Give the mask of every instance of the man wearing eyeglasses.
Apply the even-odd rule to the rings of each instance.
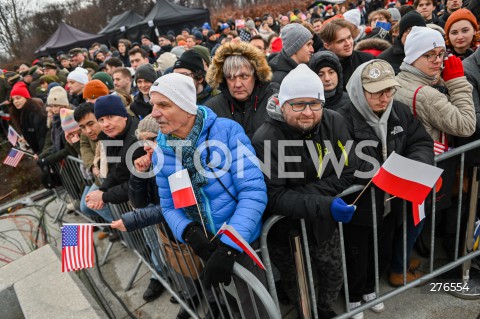
[[[220,91],[216,89],[212,89],[208,83],[206,83],[205,77],[206,73],[201,55],[192,50],[184,52],[181,56],[175,63],[173,67],[173,73],[177,73],[185,75],[190,77],[193,79],[196,91],[197,97],[197,104],[202,105],[210,99],[216,95],[220,94]]]
[[[336,227],[338,222],[349,222],[356,208],[345,204],[340,198],[333,198],[353,183],[356,166],[355,153],[346,146],[350,138],[343,118],[336,112],[323,108],[325,100],[322,81],[306,64],[300,64],[284,78],[278,95],[271,98],[267,107],[268,119],[255,133],[252,142],[258,157],[264,164],[263,169],[267,185],[268,203],[265,213],[267,217],[271,215],[281,215],[286,217],[274,225],[268,236],[271,260],[281,272],[281,281],[291,303],[295,304],[297,299],[294,263],[289,249],[288,232],[294,229],[300,229],[298,219],[305,219],[308,233],[314,236],[309,239],[310,254],[319,275],[321,284],[317,300],[319,318],[331,318],[336,316],[332,308],[343,283],[343,277],[341,273],[341,262],[339,237]],[[338,173],[332,162],[340,162]]]
[[[406,105],[393,99],[400,84],[396,81],[393,67],[385,61],[377,59],[361,64],[354,72],[347,85],[347,89],[351,102],[339,110],[347,122],[348,131],[357,145],[363,142],[370,143],[360,149],[354,148],[356,152],[361,152],[363,156],[359,156],[357,179],[354,184],[367,184],[381,165],[392,152],[428,164],[433,164],[433,143],[422,124],[415,118]],[[374,265],[372,204],[370,196],[361,196],[357,202],[357,210],[351,222],[344,227],[349,293],[349,310],[376,298],[374,287]],[[392,258],[393,235],[398,217],[401,218],[402,202],[398,199],[384,201],[391,196],[375,187],[376,209],[376,220],[379,232],[379,259],[388,261]],[[390,283],[395,286],[403,284],[403,250],[401,248],[399,261],[394,258]],[[407,283],[418,278],[422,275],[410,268],[407,272]],[[385,304],[379,303],[370,309],[375,312],[385,311]],[[359,193],[350,195],[346,202],[350,201],[357,197]],[[407,253],[408,259],[415,236]],[[384,269],[383,261],[380,266],[380,272]],[[354,318],[364,318],[362,314]],[[411,211],[407,217],[412,218]]]

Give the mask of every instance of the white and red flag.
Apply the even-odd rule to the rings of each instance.
[[[382,165],[377,173],[372,180],[375,185],[390,194],[412,202],[413,208],[415,225],[422,220],[424,216],[423,204],[427,196],[442,174],[443,170],[437,167],[406,158],[393,152]]]
[[[187,169],[183,169],[169,176],[168,179],[169,184],[175,209],[183,208],[194,205],[197,203],[189,175]]]
[[[223,234],[232,240],[236,244],[258,265],[261,269],[265,270],[265,267],[260,258],[253,249],[243,238],[231,225],[224,223],[215,236]]]

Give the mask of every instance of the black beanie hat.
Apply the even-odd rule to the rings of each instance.
[[[421,15],[421,14],[416,11],[410,11],[401,18],[399,26],[399,36],[398,36],[400,39],[407,28],[415,26],[419,26],[426,27],[426,23],[424,19]]]
[[[185,51],[181,56],[175,63],[173,67],[173,70],[180,68],[184,68],[189,70],[193,72],[194,73],[200,70],[205,77],[205,71],[202,58],[199,54],[192,50],[189,51]]]
[[[155,70],[151,64],[145,64],[138,67],[135,72],[135,82],[139,81],[137,80],[139,79],[143,79],[149,82],[154,83],[157,79],[158,78],[157,74]]]
[[[107,95],[99,98],[95,101],[94,108],[94,113],[96,118],[98,119],[102,117],[107,116],[114,115],[124,117],[128,117],[127,111],[120,97],[116,95]]]

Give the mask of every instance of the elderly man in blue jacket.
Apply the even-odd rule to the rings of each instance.
[[[231,226],[253,247],[257,246],[262,224],[261,218],[267,203],[266,185],[251,143],[241,126],[232,120],[220,118],[208,108],[196,105],[196,94],[193,78],[180,74],[168,74],[156,80],[150,90],[150,96],[153,106],[152,115],[161,127],[157,140],[158,148],[153,157],[154,169],[159,170],[156,177],[163,214],[175,237],[180,241],[189,244],[196,254],[206,261],[204,280],[207,287],[230,283],[234,261],[242,265],[264,282],[264,271],[253,264],[248,256],[231,239],[224,235],[212,243],[205,233],[201,223],[205,225],[209,238],[213,236],[225,222]],[[168,177],[183,169],[187,169],[197,204],[176,210],[169,183]],[[246,289],[244,294],[238,293],[242,303],[250,299]],[[208,148],[202,147],[208,139]]]

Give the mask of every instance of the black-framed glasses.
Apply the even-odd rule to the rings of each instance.
[[[374,93],[366,91],[367,92],[369,93],[372,99],[376,100],[380,98],[383,94],[385,94],[387,98],[391,98],[396,92],[397,90],[395,87],[391,87],[384,90],[377,92]]]
[[[434,62],[438,59],[436,58],[440,58],[440,60],[444,60],[443,59],[445,55],[445,52],[442,52],[438,54],[426,54],[422,55],[427,59],[428,62]]]
[[[292,102],[288,101],[287,103],[292,107],[292,111],[297,112],[301,112],[305,110],[307,106],[309,106],[311,111],[321,111],[325,103],[320,100],[313,100],[315,101],[305,102]]]

